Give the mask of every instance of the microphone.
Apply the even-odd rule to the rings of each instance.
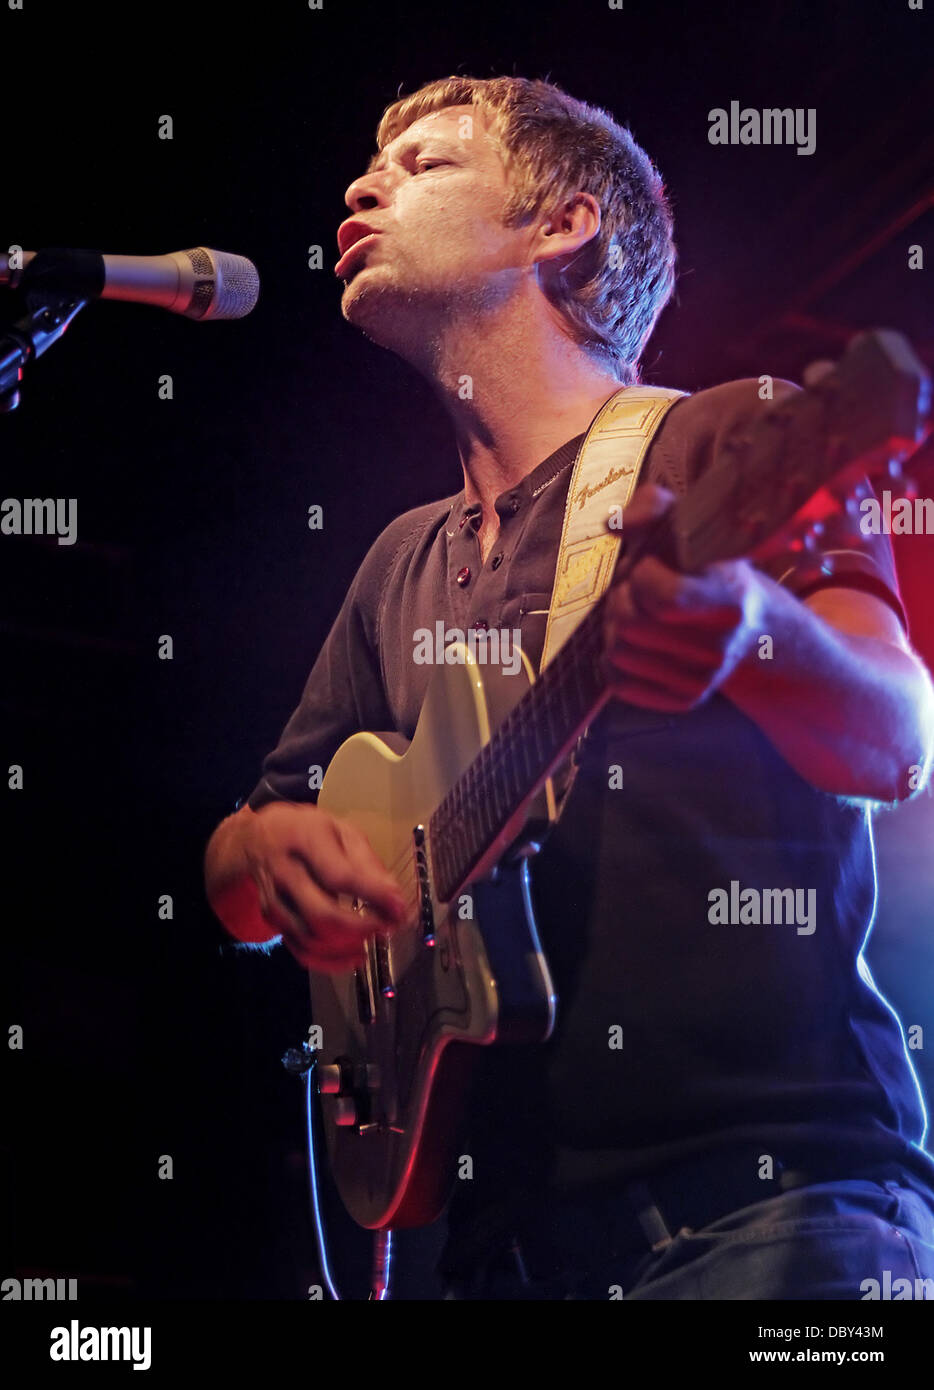
[[[255,267],[249,259],[231,253],[199,247],[159,256],[131,256],[103,254],[94,251],[50,248],[34,252],[0,253],[0,285],[27,290],[75,293],[85,299],[94,297],[154,305],[196,320],[235,319],[247,315],[257,303],[260,281]]]

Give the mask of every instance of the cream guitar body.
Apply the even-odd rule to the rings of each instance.
[[[435,868],[440,847],[431,830],[432,817],[534,679],[525,654],[515,675],[477,662],[466,645],[456,644],[447,650],[459,663],[439,665],[432,676],[411,745],[398,734],[359,733],[346,741],[331,761],[318,797],[318,806],[357,825],[403,887],[411,907],[410,920],[396,932],[372,937],[364,969],[333,976],[310,972],[312,1019],[322,1030],[317,1079],[332,1171],[347,1209],[361,1226],[376,1228],[427,1224],[440,1213],[449,1192],[459,1132],[455,1117],[463,1102],[473,1045],[544,1040],[553,1028],[556,1002],[546,962],[539,946],[529,894],[528,858],[553,815],[551,784],[521,806],[450,898],[440,897]]]

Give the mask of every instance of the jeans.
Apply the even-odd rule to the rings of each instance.
[[[534,1261],[516,1238],[468,1274],[447,1277],[444,1299],[535,1300],[789,1300],[934,1299],[934,1204],[922,1189],[889,1179],[822,1182],[794,1189],[737,1210],[695,1231],[686,1225],[672,1234],[662,1225],[653,1249],[615,1246],[607,1203],[578,1203],[566,1212],[557,1259]]]

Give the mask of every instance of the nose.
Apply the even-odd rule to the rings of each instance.
[[[352,212],[357,213],[380,206],[386,206],[389,200],[385,185],[386,171],[380,171],[361,176],[349,185],[344,196],[345,203]]]

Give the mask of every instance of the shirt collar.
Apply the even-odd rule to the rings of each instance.
[[[574,461],[581,443],[586,435],[585,431],[573,437],[549,455],[519,482],[499,495],[496,500],[497,510],[501,510],[514,498],[522,504],[533,499],[561,475]],[[450,515],[459,519],[479,515],[483,505],[478,501],[469,504],[465,504],[465,491],[463,488],[454,501]]]

